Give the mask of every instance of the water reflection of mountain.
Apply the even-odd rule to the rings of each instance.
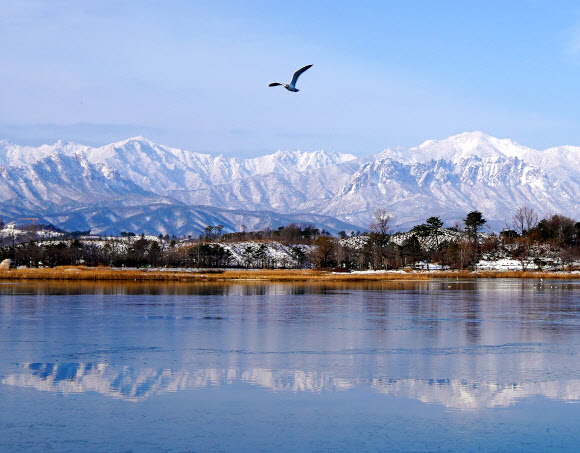
[[[516,404],[520,399],[540,396],[566,402],[580,401],[580,380],[566,380],[524,383],[501,383],[453,380],[415,379],[346,379],[315,371],[295,370],[274,371],[260,368],[234,369],[177,370],[145,368],[117,367],[104,363],[26,363],[18,366],[18,371],[2,380],[2,384],[20,387],[26,387],[66,395],[89,392],[93,392],[128,401],[142,401],[154,395],[183,390],[215,387],[242,382],[278,392],[309,392],[342,391],[357,387],[368,388],[380,393],[399,397],[416,399],[426,403],[440,404],[449,408],[464,410],[492,407],[506,407]]]

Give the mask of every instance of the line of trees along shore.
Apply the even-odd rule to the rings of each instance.
[[[90,238],[79,234],[52,240],[34,238],[33,234],[20,244],[4,237],[0,250],[0,260],[9,259],[16,265],[43,266],[74,265],[128,267],[179,267],[212,268],[240,267],[249,268],[330,268],[339,270],[394,269],[413,267],[420,263],[422,268],[436,265],[451,269],[471,269],[482,259],[512,258],[520,261],[522,270],[532,267],[541,269],[551,263],[570,268],[580,259],[580,222],[561,215],[553,215],[540,220],[533,209],[520,206],[500,234],[482,234],[486,221],[480,211],[469,211],[462,223],[446,229],[439,217],[434,216],[404,233],[393,233],[393,219],[386,209],[377,209],[367,232],[339,232],[337,236],[309,225],[292,224],[272,230],[226,233],[222,234],[223,226],[208,226],[198,238],[180,238],[160,235],[156,239],[124,231],[118,238]],[[272,250],[284,252],[272,254]]]

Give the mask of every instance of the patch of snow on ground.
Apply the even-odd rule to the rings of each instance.
[[[265,263],[266,267],[287,268],[300,267],[299,261],[293,257],[293,249],[300,249],[305,255],[311,251],[313,247],[308,245],[286,245],[275,241],[269,242],[260,242],[246,241],[248,242],[230,243],[221,243],[215,244],[229,251],[232,255],[230,262],[231,266],[246,267],[254,267],[261,263]]]

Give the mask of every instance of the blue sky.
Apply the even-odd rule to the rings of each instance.
[[[428,139],[440,139],[465,131],[480,130],[496,137],[508,137],[530,147],[543,148],[565,144],[580,145],[580,2],[525,0],[472,2],[460,1],[292,1],[156,1],[0,0],[0,137],[21,144],[52,143],[60,138],[96,146],[140,134],[160,143],[200,152],[221,153],[246,157],[268,153],[279,149],[324,150],[366,155],[394,146],[414,146]],[[266,86],[272,81],[288,81],[295,70],[307,64],[315,65],[299,79],[299,94]]]

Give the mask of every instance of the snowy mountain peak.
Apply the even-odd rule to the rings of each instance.
[[[117,142],[113,143],[113,145],[120,146],[124,146],[128,144],[145,144],[149,146],[153,147],[158,145],[152,141],[142,136],[136,136]]]
[[[420,155],[429,155],[432,159],[435,152],[440,157],[444,157],[454,161],[462,158],[466,158],[476,156],[483,158],[488,158],[500,156],[511,157],[522,157],[529,153],[530,149],[523,146],[509,139],[500,139],[489,136],[479,131],[459,134],[440,141],[428,141],[411,150]]]
[[[534,164],[538,163],[537,155],[539,151],[523,146],[510,139],[499,139],[488,135],[480,131],[462,133],[442,140],[427,140],[418,146],[408,149],[398,148],[385,150],[379,157],[390,157],[406,163],[426,162],[443,158],[452,162],[458,162],[463,159],[474,157],[484,158],[513,157],[530,160]]]

